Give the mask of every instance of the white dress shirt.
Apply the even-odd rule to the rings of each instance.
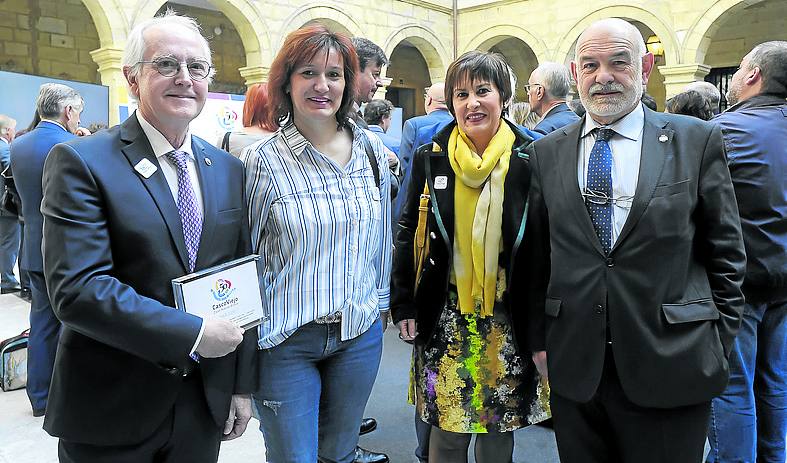
[[[578,180],[580,191],[585,192],[586,179],[590,153],[596,140],[596,132],[591,132],[598,127],[604,127],[614,130],[615,134],[608,142],[612,153],[613,162],[612,173],[612,194],[614,199],[613,210],[612,244],[614,245],[624,226],[630,211],[634,194],[637,186],[642,147],[642,136],[644,128],[644,112],[640,103],[635,109],[619,120],[607,126],[603,126],[595,122],[588,112],[583,125],[579,147],[578,168]]]
[[[190,130],[186,134],[182,146],[178,148],[173,147],[166,138],[141,115],[138,110],[135,113],[139,123],[152,148],[167,182],[175,202],[177,204],[178,189],[177,174],[177,166],[165,155],[177,149],[187,154],[187,168],[198,205],[204,216],[204,209],[198,173],[196,169],[195,158],[192,149],[192,136]],[[199,333],[191,350],[190,355],[194,353],[204,333],[204,320],[201,325]]]

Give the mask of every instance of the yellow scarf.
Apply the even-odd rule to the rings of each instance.
[[[458,292],[460,312],[464,314],[474,314],[477,307],[481,317],[492,316],[494,307],[498,275],[498,265],[502,236],[502,208],[504,196],[504,181],[509,168],[509,163],[515,135],[506,122],[501,120],[499,129],[490,141],[482,156],[478,155],[472,143],[456,125],[450,136],[448,146],[448,156],[457,179],[455,187],[455,216],[453,264]]]

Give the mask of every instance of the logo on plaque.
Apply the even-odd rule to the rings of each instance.
[[[214,288],[210,290],[213,296],[216,301],[223,301],[229,298],[233,294],[235,290],[232,286],[231,281],[226,279],[218,279],[214,284]]]

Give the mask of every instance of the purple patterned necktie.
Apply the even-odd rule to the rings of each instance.
[[[177,182],[178,186],[177,205],[182,224],[184,237],[188,254],[189,272],[193,271],[195,267],[195,263],[199,247],[203,220],[202,213],[198,204],[195,192],[192,186],[190,177],[187,168],[187,153],[177,150],[165,154],[175,165],[177,169]]]

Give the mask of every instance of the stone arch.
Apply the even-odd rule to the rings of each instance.
[[[363,36],[362,29],[360,25],[351,17],[338,8],[321,4],[309,4],[301,7],[296,10],[287,18],[283,21],[284,25],[281,31],[281,35],[278,39],[276,45],[276,50],[280,49],[286,36],[293,31],[312,21],[322,22],[330,27],[331,24],[337,24],[352,36]]]
[[[671,26],[666,25],[659,17],[641,7],[633,5],[616,5],[598,9],[588,14],[578,21],[561,39],[554,60],[563,62],[573,57],[572,46],[581,33],[591,24],[598,20],[608,18],[618,18],[637,21],[648,27],[661,39],[664,49],[665,66],[669,66],[681,63],[681,55],[678,39]]]
[[[481,32],[472,38],[463,49],[463,52],[478,49],[487,50],[495,43],[509,37],[517,38],[526,44],[534,54],[539,62],[547,60],[547,50],[546,45],[543,40],[538,38],[525,29],[518,26],[505,24],[491,27]]]
[[[408,24],[397,29],[386,39],[382,48],[385,52],[386,56],[390,57],[397,45],[406,40],[416,47],[426,62],[430,77],[432,81],[440,81],[444,80],[447,68],[451,61],[450,56],[445,47],[436,35],[428,29],[422,26],[412,24]]]
[[[260,11],[252,0],[211,0],[212,4],[216,6],[230,21],[236,29],[243,43],[246,59],[246,67],[269,66],[272,54],[271,44],[267,26]],[[132,20],[130,27],[146,19],[153,17],[167,0],[143,0]]]
[[[317,18],[309,21],[300,27],[311,24],[315,23],[324,25],[330,31],[342,33],[350,37],[354,37],[352,33],[345,25],[338,22],[334,20],[326,18]]]
[[[720,26],[722,17],[731,10],[740,4],[744,4],[748,6],[763,2],[763,0],[718,0],[696,19],[689,29],[684,40],[682,55],[684,63],[703,63],[712,39],[711,38],[716,32]]]
[[[122,9],[116,5],[115,0],[82,0],[92,19],[98,34],[101,47],[107,47],[117,43],[122,43],[126,38],[129,29],[127,20],[121,13]]]
[[[518,81],[513,93],[518,101],[527,101],[525,86],[532,72],[545,57],[543,47],[539,47],[541,53],[540,57],[522,34],[523,29],[516,28],[513,32],[509,27],[504,28],[492,28],[474,38],[470,43],[475,45],[467,50],[493,51],[503,55]],[[516,31],[517,35],[506,34],[502,35],[497,34],[506,30],[511,33]],[[541,42],[531,36],[530,40],[536,40],[535,44]]]

